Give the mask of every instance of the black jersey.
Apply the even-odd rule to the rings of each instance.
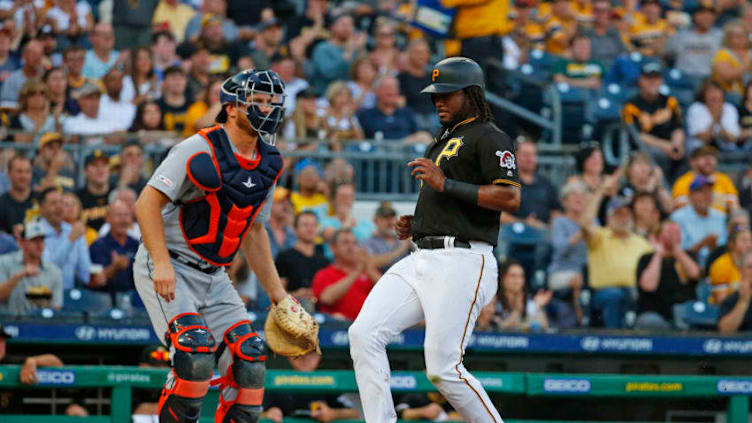
[[[431,159],[444,173],[447,178],[477,185],[499,184],[520,187],[518,176],[513,142],[510,137],[492,123],[475,122],[475,118],[470,118],[450,128],[442,128],[426,152],[425,157]],[[462,241],[483,241],[496,246],[498,236],[500,213],[465,201],[448,194],[436,191],[424,182],[421,187],[411,228],[414,240],[427,236],[453,236]]]

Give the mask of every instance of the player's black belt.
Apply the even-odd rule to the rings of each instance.
[[[217,272],[221,268],[219,267],[207,264],[201,264],[195,261],[191,260],[180,254],[173,251],[169,251],[170,257],[183,264],[194,269],[206,274],[213,274]]]
[[[438,236],[428,236],[418,239],[415,243],[419,249],[429,249],[458,248],[471,248],[470,242],[458,240],[452,237]]]

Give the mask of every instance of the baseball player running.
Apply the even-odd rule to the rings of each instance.
[[[423,157],[411,161],[412,173],[421,186],[414,216],[401,216],[395,227],[401,240],[411,237],[418,250],[391,267],[370,292],[359,315],[349,330],[350,348],[366,419],[370,423],[396,422],[396,415],[390,391],[390,370],[385,348],[390,339],[404,330],[425,320],[424,355],[428,378],[467,422],[502,423],[501,418],[481,384],[463,366],[463,355],[480,310],[492,300],[497,288],[497,263],[492,251],[498,237],[500,212],[517,210],[521,200],[513,145],[509,137],[493,124],[490,109],[484,97],[484,76],[478,64],[467,58],[458,57],[441,60],[432,70],[432,83],[421,92],[431,94],[442,127]]]
[[[170,348],[172,369],[169,374],[158,405],[160,422],[193,423],[198,420],[202,401],[209,387],[216,360],[222,377],[211,383],[220,385],[221,395],[215,422],[255,423],[261,411],[265,370],[264,343],[253,330],[243,303],[224,270],[240,249],[274,303],[293,303],[282,287],[271,257],[268,238],[262,222],[268,218],[275,184],[282,171],[282,158],[274,145],[274,134],[284,115],[284,84],[275,72],[246,70],[223,82],[220,95],[223,108],[215,120],[221,125],[203,130],[176,145],[156,170],[137,202],[137,216],[143,239],[136,256],[134,271],[135,284],[149,315],[155,331]],[[219,346],[214,339],[221,336]]]

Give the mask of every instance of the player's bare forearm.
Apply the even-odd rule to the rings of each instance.
[[[273,261],[267,233],[262,223],[254,223],[245,238],[243,245],[243,252],[250,267],[258,278],[260,283],[274,303],[281,301],[287,294],[283,287]]]
[[[478,191],[478,198],[477,202],[479,206],[492,210],[510,212],[515,212],[519,209],[521,198],[521,193],[520,188],[509,185],[482,185]]]
[[[142,236],[144,244],[155,263],[167,263],[170,259],[165,239],[164,222],[161,213],[162,208],[171,201],[168,196],[148,184],[143,190],[136,203],[136,216]]]
[[[56,356],[52,354],[42,354],[44,355],[31,356],[26,359],[31,360],[35,362],[38,367],[60,367],[64,365],[61,359]]]

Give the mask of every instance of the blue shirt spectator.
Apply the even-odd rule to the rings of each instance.
[[[548,269],[551,274],[559,272],[571,272],[580,273],[587,262],[587,251],[585,243],[581,236],[577,234],[581,231],[579,223],[571,218],[566,216],[556,216],[553,221],[551,231],[551,239],[553,247],[553,257]]]
[[[44,71],[42,64],[42,60],[44,56],[44,48],[42,43],[36,39],[32,39],[25,44],[22,51],[22,55],[23,67],[20,68],[6,75],[2,82],[2,86],[0,90],[0,106],[4,107],[13,108],[18,107],[18,98],[21,88],[28,80],[41,78]]]
[[[275,258],[280,251],[292,248],[296,241],[296,234],[290,223],[291,223],[295,215],[294,210],[289,198],[289,191],[283,187],[275,187],[272,199],[272,204],[268,211],[268,215],[263,221],[270,243],[271,258]]]
[[[56,265],[61,271],[63,279],[63,289],[71,289],[76,285],[76,281],[85,284],[89,282],[91,262],[85,236],[85,228],[82,224],[74,230],[70,224],[63,222],[62,218],[53,225],[46,218],[42,218],[40,223],[44,229],[46,234],[43,258]],[[62,196],[57,192],[54,202],[59,204],[52,207],[62,209]],[[45,206],[41,205],[43,217]]]
[[[3,81],[13,72],[21,68],[21,62],[18,57],[10,53],[11,42],[10,31],[6,30],[0,30],[0,87]]]
[[[107,23],[100,23],[95,26],[93,31],[90,35],[90,39],[93,47],[91,50],[87,50],[85,57],[85,61],[82,73],[86,78],[95,79],[101,79],[116,62],[118,57],[118,52],[114,50],[114,32],[112,26]]]
[[[139,241],[127,235],[118,239],[110,232],[106,235],[96,240],[90,247],[91,262],[103,266],[106,276],[112,276],[107,279],[107,283],[103,290],[118,292],[123,292],[134,288],[132,264],[139,245]],[[113,267],[113,262],[120,257],[126,257],[127,263],[124,260],[122,265],[117,262]],[[112,266],[112,275],[107,275],[107,268]],[[121,266],[125,268],[118,268]]]
[[[110,227],[109,233],[93,243],[90,248],[92,263],[102,266],[102,272],[92,276],[92,281],[89,285],[90,289],[94,290],[99,300],[99,306],[103,308],[111,306],[127,309],[128,305],[124,304],[124,298],[128,297],[129,293],[134,287],[132,266],[139,244],[137,240],[127,235],[127,231],[132,225],[134,217],[130,207],[122,200],[118,199],[109,205],[106,219]]]
[[[88,284],[90,279],[90,268],[91,262],[85,236],[86,228],[82,222],[71,225],[63,220],[65,211],[62,199],[62,191],[57,188],[47,188],[40,193],[38,197],[41,217],[40,226],[45,233],[44,258],[59,268],[62,274],[64,289],[72,289],[77,283]]]
[[[296,239],[294,230],[288,226],[284,227],[285,238],[284,242],[280,244],[273,235],[273,230],[268,220],[265,224],[265,228],[267,232],[269,238],[272,257],[276,257],[279,252],[291,248],[295,243]]]
[[[0,255],[2,255],[17,251],[19,248],[14,237],[11,235],[0,231]]]
[[[670,219],[679,224],[682,235],[681,249],[697,254],[701,266],[705,265],[709,253],[714,247],[726,244],[726,218],[724,214],[712,208],[713,188],[713,182],[708,178],[698,174],[690,185],[689,204],[677,210],[671,214]]]
[[[310,82],[317,93],[323,94],[330,83],[336,80],[348,80],[350,67],[352,63],[365,44],[367,38],[362,34],[354,34],[353,18],[348,15],[343,15],[335,20],[331,28],[331,36],[330,40],[318,44],[313,51],[310,63]]]
[[[417,132],[418,128],[414,113],[411,109],[399,106],[400,96],[399,83],[395,77],[384,77],[376,88],[376,107],[362,110],[356,114],[366,138],[379,138],[375,135],[380,132],[383,139],[394,140],[401,140]]]

